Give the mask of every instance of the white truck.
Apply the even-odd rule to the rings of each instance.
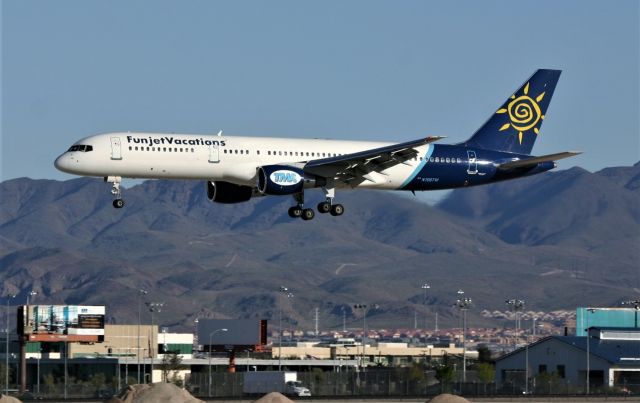
[[[250,371],[244,373],[243,393],[251,395],[260,394],[265,394],[273,392],[279,392],[286,395],[303,397],[306,396],[311,396],[310,390],[297,381],[297,372],[277,371]]]

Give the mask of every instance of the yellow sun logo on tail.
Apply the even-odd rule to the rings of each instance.
[[[527,83],[521,96],[517,97],[514,95],[511,96],[511,100],[506,108],[499,109],[496,113],[501,114],[508,113],[510,122],[503,125],[498,131],[503,131],[512,127],[518,131],[520,145],[522,143],[523,134],[532,128],[535,134],[539,134],[539,124],[544,118],[539,107],[538,103],[544,98],[545,92],[543,92],[536,97],[535,100],[528,95],[529,89],[529,83]]]

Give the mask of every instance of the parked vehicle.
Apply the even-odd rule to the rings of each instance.
[[[272,392],[279,392],[286,395],[295,396],[311,396],[309,389],[305,387],[298,381],[296,372],[276,371],[252,371],[244,373],[243,393],[252,395],[259,394],[264,394]]]

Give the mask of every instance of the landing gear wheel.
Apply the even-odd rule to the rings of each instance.
[[[288,213],[291,218],[298,218],[302,216],[303,212],[303,211],[300,207],[296,206],[292,206],[294,207],[289,208]]]
[[[319,213],[324,214],[329,213],[331,210],[331,203],[327,201],[323,202],[322,202],[317,205],[317,209]]]
[[[343,214],[344,212],[344,207],[340,204],[334,204],[331,208],[330,214],[333,216],[339,216]]]
[[[314,218],[315,214],[313,209],[305,209],[303,210],[302,211],[302,219],[306,221]]]
[[[119,209],[123,207],[124,206],[124,202],[123,199],[115,199],[113,202],[113,207]]]

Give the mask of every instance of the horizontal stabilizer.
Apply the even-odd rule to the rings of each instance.
[[[536,157],[529,158],[508,162],[500,164],[497,168],[501,170],[506,170],[534,166],[540,163],[545,162],[550,162],[578,155],[582,153],[578,151],[568,151],[564,152]]]

